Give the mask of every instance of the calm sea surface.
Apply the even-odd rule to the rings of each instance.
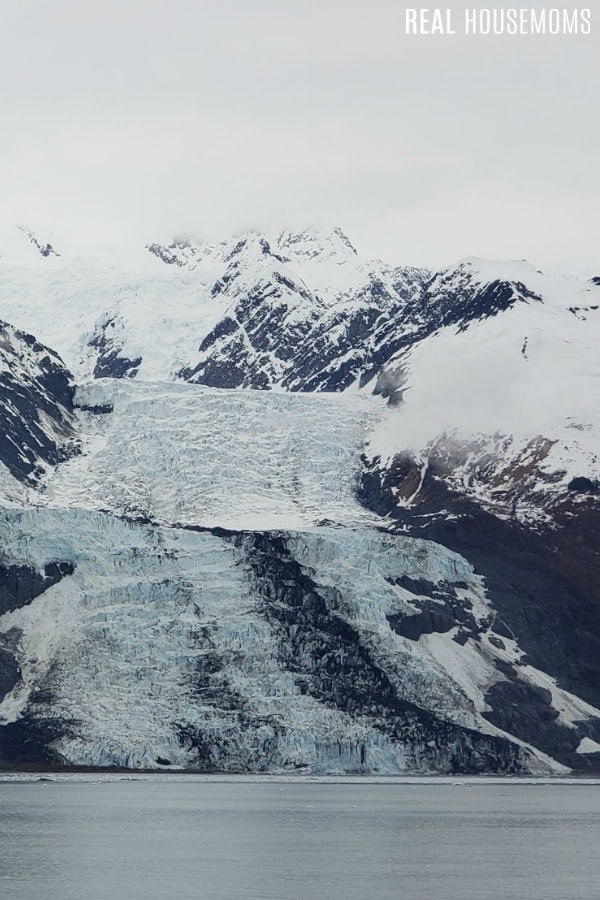
[[[557,783],[394,781],[388,783],[343,781],[166,778],[126,780],[116,776],[95,781],[88,776],[69,776],[49,783],[30,776],[28,781],[0,778],[0,897],[5,900],[249,900],[509,900],[600,900],[600,783]]]

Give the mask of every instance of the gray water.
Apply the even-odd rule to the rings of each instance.
[[[95,783],[76,777],[53,782],[0,781],[0,896],[6,900],[239,900],[472,900],[600,900],[600,787],[598,783],[552,784],[485,782],[372,783],[277,780],[146,779],[131,781],[114,778]]]

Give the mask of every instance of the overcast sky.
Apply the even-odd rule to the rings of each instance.
[[[360,250],[395,262],[440,265],[468,255],[529,259],[546,269],[596,271],[599,261],[600,139],[600,0],[592,0],[594,27],[590,37],[408,37],[403,34],[404,7],[389,0],[49,0],[3,2],[0,38],[0,194],[4,224],[23,223],[91,239],[160,239],[187,232],[211,239],[242,228],[319,223],[340,223]]]

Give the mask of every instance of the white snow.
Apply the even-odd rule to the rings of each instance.
[[[88,344],[106,322],[114,320],[110,335],[119,339],[120,355],[131,359],[141,356],[143,361],[136,377],[141,380],[175,380],[180,369],[196,365],[200,342],[243,294],[280,273],[307,292],[307,297],[288,292],[288,324],[304,320],[360,293],[374,273],[388,283],[394,270],[384,263],[359,257],[334,230],[312,228],[298,234],[266,235],[250,231],[213,244],[194,242],[178,250],[184,265],[168,265],[143,247],[120,249],[92,248],[83,254],[55,239],[60,256],[42,257],[24,232],[16,228],[0,231],[0,317],[55,349],[79,381],[91,377],[97,352]],[[231,266],[236,267],[230,293],[212,292]],[[273,254],[284,255],[281,261],[261,250],[261,241],[270,240]],[[311,253],[301,253],[300,246],[311,246]],[[286,244],[295,237],[298,243]],[[245,241],[244,249],[236,250]]]
[[[533,455],[540,471],[553,477],[554,488],[538,484],[539,491],[563,489],[574,476],[597,478],[600,471],[600,373],[597,363],[597,348],[600,343],[600,309],[591,309],[600,303],[600,288],[585,280],[549,278],[534,271],[527,263],[506,266],[505,276],[520,280],[543,297],[543,302],[520,302],[499,315],[474,322],[462,331],[450,325],[400,355],[386,367],[392,372],[402,370],[405,381],[402,406],[389,410],[370,440],[370,453],[386,461],[402,450],[410,450],[425,464],[431,448],[443,445],[451,457],[455,448],[457,466],[454,477],[462,490],[476,495],[481,486],[481,499],[492,500],[489,484],[479,485],[477,478],[483,460],[493,460],[494,472],[487,475],[500,495],[514,477],[514,470]],[[502,265],[477,261],[483,282],[503,271]],[[588,310],[578,317],[569,308]]]
[[[600,753],[600,744],[596,742],[591,739],[586,737],[582,739],[577,748],[576,752],[580,754],[596,754]]]

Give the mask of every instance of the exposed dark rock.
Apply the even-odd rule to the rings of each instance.
[[[511,307],[518,302],[542,302],[542,297],[530,290],[521,282],[513,283],[496,280],[473,292],[465,303],[463,296],[450,294],[443,299],[452,301],[442,316],[442,324],[459,324],[459,331],[464,331],[471,322],[495,316]]]
[[[103,354],[99,357],[94,367],[93,374],[94,378],[99,378],[108,377],[117,379],[127,377],[134,377],[142,361],[141,357],[130,359],[120,356],[119,351],[116,350]]]
[[[244,386],[267,390],[278,383],[292,391],[339,391],[350,385],[371,362],[372,345],[386,339],[385,328],[395,330],[394,315],[421,285],[428,273],[415,269],[401,269],[393,286],[388,286],[376,275],[355,293],[350,303],[347,298],[328,308],[298,280],[275,264],[289,261],[274,252],[266,240],[259,241],[262,256],[272,261],[273,267],[240,291],[238,281],[245,273],[242,256],[248,245],[247,239],[242,239],[228,256],[229,266],[213,287],[212,295],[233,292],[235,306],[201,343],[199,350],[201,358],[195,367],[182,370],[179,375],[186,380],[221,387]],[[300,303],[301,315],[296,314]]]
[[[574,515],[557,516],[559,528],[535,531],[512,519],[500,519],[480,508],[474,501],[450,491],[431,465],[419,493],[419,501],[412,510],[397,506],[397,495],[413,491],[410,459],[398,456],[387,470],[381,470],[376,461],[366,464],[359,489],[359,498],[369,509],[397,519],[404,532],[433,540],[464,556],[485,579],[488,596],[498,613],[493,629],[502,636],[516,638],[532,664],[557,678],[560,685],[596,706],[600,705],[600,510],[594,502]],[[454,514],[450,518],[442,511]]]
[[[471,611],[471,602],[459,598],[456,588],[465,587],[464,581],[455,585],[444,582],[435,583],[421,579],[413,579],[407,576],[389,580],[415,595],[410,602],[419,608],[419,612],[406,614],[392,614],[387,617],[391,628],[397,633],[412,640],[418,640],[422,634],[445,633],[458,626],[470,635],[479,634],[479,629]]]
[[[569,491],[577,493],[596,494],[600,492],[600,482],[581,476],[572,479],[567,487]]]
[[[59,257],[60,255],[50,243],[46,243],[40,242],[33,232],[26,228],[20,229],[26,234],[29,239],[31,244],[36,247],[42,257],[47,258],[51,256]]]
[[[17,722],[0,725],[0,767],[11,767],[37,765],[45,766],[50,765],[62,765],[64,761],[50,746],[53,741],[72,733],[74,725],[63,720],[55,720],[50,717],[44,718],[33,716],[30,712],[26,712]]]
[[[486,702],[492,709],[483,715],[497,727],[517,736],[545,752],[554,758],[573,768],[581,767],[581,761],[575,752],[580,740],[577,731],[558,722],[559,712],[552,705],[552,697],[550,691],[520,680],[513,671],[513,680],[496,682],[488,691],[485,697]]]
[[[210,717],[205,726],[184,722],[174,723],[181,745],[194,751],[196,756],[195,767],[206,772],[223,770],[240,772],[247,771],[268,771],[273,755],[277,748],[277,740],[286,728],[275,718],[268,716],[258,716],[250,711],[243,697],[231,686],[227,673],[235,669],[240,655],[233,652],[224,657],[216,650],[212,637],[213,625],[203,625],[197,633],[197,645],[199,652],[196,665],[193,690],[199,704],[218,711],[219,728],[213,729]],[[253,741],[246,740],[250,732],[256,736]],[[266,725],[268,730],[261,729]]]
[[[42,471],[41,463],[56,465],[79,451],[72,415],[74,390],[70,374],[55,353],[41,344],[32,336],[0,322],[0,359],[4,359],[7,367],[0,372],[0,459],[16,479],[32,484],[36,483]]]
[[[482,513],[477,517],[462,520],[453,527],[441,522],[431,526],[428,536],[465,555],[485,577],[488,593],[493,604],[518,641],[533,665],[555,676],[562,686],[595,705],[600,706],[600,563],[595,545],[579,543],[577,521],[555,533],[535,534]]]
[[[233,307],[200,344],[200,362],[178,373],[186,380],[218,387],[250,387],[267,390],[277,384],[291,391],[341,391],[358,380],[361,387],[377,376],[376,391],[401,403],[400,389],[384,366],[404,350],[442,328],[452,326],[464,331],[472,322],[495,316],[518,303],[542,302],[541,297],[521,282],[497,280],[483,284],[474,268],[466,263],[434,275],[422,269],[376,267],[355,290],[326,306],[282,265],[290,261],[274,252],[267,240],[259,239],[255,249],[266,268],[246,285],[242,279],[249,274],[244,261],[253,239],[242,238],[226,258],[228,268],[215,282],[211,294],[230,294]]]
[[[450,597],[454,598],[456,595],[452,587],[442,583],[442,586],[424,579],[414,579],[404,575],[399,578],[395,579],[394,583],[412,593],[418,595],[434,598],[446,598]]]
[[[185,265],[184,261],[173,250],[178,249],[178,245],[172,245],[167,247],[154,243],[147,246],[148,251],[159,258],[165,263],[171,265],[175,265],[181,267]]]
[[[93,405],[79,404],[77,405],[77,409],[99,415],[110,414],[114,411],[114,406],[110,403],[105,403],[103,404],[97,404]]]
[[[259,278],[240,295],[236,295],[235,306],[204,339],[199,348],[202,360],[192,369],[184,369],[179,374],[183,379],[216,387],[251,387],[255,389],[268,389],[278,380],[282,368],[286,367],[304,342],[317,313],[318,303],[301,282],[296,282],[275,268],[267,277]],[[230,266],[213,290],[225,291],[243,272],[238,256],[246,247],[245,239],[229,254]],[[261,245],[262,253],[280,261],[270,250],[268,243],[263,241]],[[299,303],[304,305],[303,315],[299,317],[293,314]]]
[[[388,469],[380,470],[377,461],[366,465],[359,493],[363,503],[383,514],[390,514],[401,522],[402,531],[431,539],[461,554],[485,577],[487,593],[498,614],[489,622],[492,632],[487,634],[491,645],[502,651],[505,645],[501,638],[515,638],[527,655],[523,660],[555,677],[559,685],[596,706],[600,704],[600,510],[593,504],[576,515],[559,517],[560,528],[533,530],[513,519],[500,519],[480,508],[476,502],[447,489],[444,470],[431,462],[411,511],[397,505],[397,496],[415,495],[415,479],[412,459],[406,455],[396,458]],[[526,741],[571,768],[583,770],[595,765],[576,751],[582,736],[591,736],[600,725],[592,719],[571,728],[557,721],[559,713],[553,706],[550,692],[524,681],[513,666],[496,662],[505,679],[491,686],[485,698],[491,709],[485,716],[498,727]],[[443,617],[429,623],[421,613],[419,620],[401,619],[400,625],[407,636],[417,636],[422,628],[443,629]],[[454,637],[460,644],[476,635],[466,627]]]
[[[505,650],[506,646],[502,639],[493,634],[489,635],[489,641],[492,645],[498,649]]]
[[[410,616],[400,616],[392,615],[388,616],[389,625],[396,633],[413,640],[418,640],[422,634],[443,633],[450,631],[456,624],[454,617],[443,610],[430,608]]]
[[[132,378],[136,375],[142,361],[142,357],[137,355],[135,359],[127,359],[127,357],[119,356],[118,350],[114,350],[110,353],[108,353],[99,358],[94,367],[94,378]]]
[[[509,742],[462,728],[437,718],[430,712],[400,698],[386,675],[373,660],[355,627],[340,614],[336,590],[317,585],[292,556],[283,535],[255,533],[234,538],[235,543],[246,550],[248,566],[264,600],[263,613],[280,634],[279,661],[295,674],[299,687],[319,700],[386,732],[393,739],[414,746],[420,761],[439,771],[460,772],[494,771],[517,772],[522,766],[517,748]]]
[[[72,563],[65,561],[56,561],[47,563],[43,575],[31,566],[23,565],[0,565],[0,615],[28,605],[51,586],[61,581],[64,577],[73,573],[74,567]]]
[[[496,615],[493,620],[492,626],[493,630],[496,634],[508,639],[516,637],[509,627],[503,621],[500,617]]]
[[[97,349],[98,354],[93,373],[94,378],[108,377],[118,379],[127,377],[134,378],[142,362],[142,357],[128,358],[123,352],[117,329],[117,321],[114,316],[108,318],[101,326],[99,332],[90,340],[88,345]]]
[[[238,323],[232,318],[226,315],[204,339],[199,346],[199,352],[204,352],[209,349],[223,339],[229,337],[235,333],[238,327]]]
[[[22,714],[17,721],[0,725],[0,767],[14,767],[22,765],[61,766],[65,761],[51,746],[53,742],[63,738],[76,736],[78,724],[75,720],[53,715],[52,708],[56,700],[53,688],[53,680],[56,674],[56,664],[52,662],[44,678],[30,694]]]
[[[21,671],[14,654],[16,649],[12,646],[11,633],[0,634],[0,703],[19,681],[21,676]]]
[[[58,583],[63,578],[68,575],[72,575],[75,569],[73,563],[66,561],[52,561],[45,564],[44,571],[45,579],[52,584]]]
[[[460,628],[457,633],[453,636],[453,640],[460,645],[463,646],[466,644],[469,639],[473,637],[471,633]]]
[[[457,623],[456,618],[446,608],[431,604],[424,608],[421,612],[411,615],[402,616],[396,615],[389,615],[388,620],[391,628],[397,633],[412,640],[418,640],[422,634],[443,633],[450,631]]]

